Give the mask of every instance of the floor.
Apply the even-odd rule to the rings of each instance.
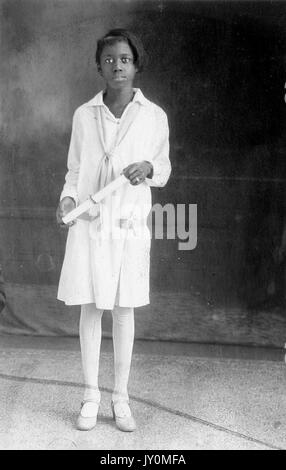
[[[100,378],[102,401],[97,425],[91,432],[76,431],[75,423],[84,391],[78,337],[42,337],[2,335],[0,339],[0,391],[1,401],[6,404],[0,408],[0,449],[11,450],[59,450],[178,450],[249,450],[286,449],[286,394],[285,353],[283,349],[150,341],[135,341],[129,391],[132,409],[139,428],[133,433],[122,433],[116,428],[112,418],[110,404],[113,382],[113,368],[112,341],[107,338],[103,340],[101,353]]]

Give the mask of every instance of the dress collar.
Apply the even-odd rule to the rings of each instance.
[[[94,96],[91,100],[86,103],[87,106],[105,106],[104,102],[103,101],[103,96],[104,90],[101,90],[99,93]],[[135,92],[132,102],[138,102],[142,105],[147,105],[148,101],[145,97],[142,92],[139,88],[132,88]]]

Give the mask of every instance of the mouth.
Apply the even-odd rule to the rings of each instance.
[[[113,79],[115,81],[122,81],[126,80],[126,77],[122,76],[114,76]]]

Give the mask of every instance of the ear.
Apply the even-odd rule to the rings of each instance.
[[[99,64],[97,67],[97,69],[99,74],[102,75],[102,70]]]

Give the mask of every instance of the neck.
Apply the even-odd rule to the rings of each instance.
[[[104,101],[106,104],[109,103],[116,103],[121,105],[125,105],[129,103],[132,99],[134,94],[133,87],[131,87],[120,89],[112,89],[107,87],[106,91],[104,95]]]

